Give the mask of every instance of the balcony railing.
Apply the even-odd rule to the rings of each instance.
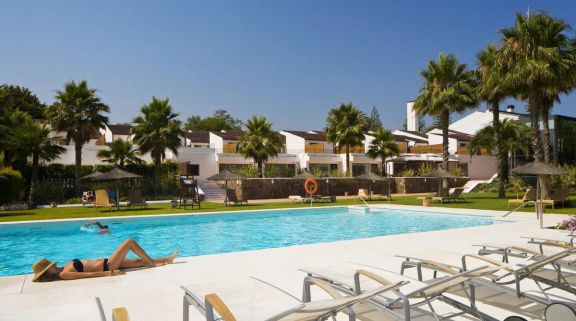
[[[227,145],[223,145],[223,153],[237,154],[237,144],[225,144]]]
[[[416,146],[410,147],[409,150],[410,153],[418,154],[433,153],[441,153],[443,152],[443,148],[442,144],[435,144],[437,145],[432,145]]]
[[[311,144],[305,146],[305,152],[308,153],[330,153],[333,151],[329,150],[325,150],[323,144]]]

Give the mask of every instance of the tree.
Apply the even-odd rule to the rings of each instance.
[[[108,124],[108,118],[101,113],[110,113],[110,107],[102,102],[100,98],[96,95],[97,90],[89,87],[86,80],[83,80],[78,83],[71,81],[64,85],[64,90],[58,90],[56,96],[56,101],[48,110],[48,117],[54,130],[66,132],[68,142],[73,139],[75,148],[75,193],[79,196],[81,192],[80,180],[80,172],[82,160],[82,146],[89,141],[91,136],[97,133],[99,129]]]
[[[367,152],[367,154],[369,157],[374,159],[380,157],[382,162],[382,171],[383,176],[387,176],[385,159],[392,156],[399,155],[400,151],[399,148],[394,139],[394,136],[391,131],[383,128],[379,128],[374,135],[374,139],[371,143]]]
[[[17,109],[27,113],[34,119],[45,119],[45,104],[41,103],[39,99],[27,88],[14,85],[6,85],[0,85],[0,115],[6,115],[13,112]]]
[[[36,187],[38,183],[39,173],[39,160],[51,161],[59,157],[59,155],[66,150],[62,147],[57,145],[58,137],[50,137],[50,127],[46,125],[37,125],[27,113],[23,122],[13,130],[10,143],[18,158],[25,160],[30,156],[32,161],[32,171],[29,195],[28,202],[31,209],[36,206]]]
[[[503,119],[499,125],[500,131],[497,139],[495,133],[495,128],[492,124],[477,131],[467,147],[471,156],[476,155],[481,153],[482,149],[492,150],[496,150],[500,144],[499,148],[503,153],[503,171],[499,173],[499,178],[500,184],[508,182],[509,166],[509,154],[513,151],[520,150],[525,154],[529,154],[530,138],[530,128],[520,122],[510,119]]]
[[[272,124],[269,123],[265,117],[261,117],[253,116],[246,125],[247,131],[239,139],[238,146],[237,146],[239,153],[243,155],[246,158],[252,157],[257,164],[260,177],[264,177],[264,172],[263,163],[271,157],[275,157],[280,153],[282,146],[282,140],[279,134],[272,130]]]
[[[486,49],[480,52],[477,57],[478,61],[477,77],[479,81],[477,91],[479,99],[486,102],[491,108],[493,117],[492,124],[493,140],[497,156],[497,168],[499,179],[499,183],[498,198],[505,198],[505,186],[508,175],[507,166],[508,152],[504,150],[500,140],[501,135],[499,114],[501,101],[510,95],[510,90],[503,85],[502,79],[507,71],[501,61],[500,54],[497,48],[493,45],[489,44]]]
[[[199,116],[192,116],[187,119],[185,126],[185,130],[205,130],[210,131],[233,130],[240,130],[243,124],[242,121],[233,117],[225,110],[220,109],[215,111],[213,115],[210,117],[203,118]]]
[[[501,30],[502,37],[502,59],[509,66],[509,70],[502,79],[503,83],[514,90],[516,97],[526,101],[528,105],[527,110],[530,117],[531,139],[535,159],[541,161],[551,161],[550,152],[549,132],[545,127],[544,138],[545,142],[541,142],[539,120],[542,115],[547,119],[552,105],[559,93],[571,90],[574,85],[574,69],[576,65],[570,41],[566,33],[571,28],[565,21],[550,16],[542,11],[534,14],[517,14],[514,26]],[[545,189],[548,184],[542,184]],[[544,121],[546,127],[548,122]]]
[[[15,156],[14,144],[12,142],[12,137],[14,133],[14,129],[16,128],[26,121],[27,117],[31,117],[27,113],[23,112],[18,109],[14,110],[14,111],[0,117],[0,149],[3,154],[3,160],[4,166],[8,166],[16,168],[20,167],[19,165],[25,164],[25,161],[18,160]]]
[[[152,158],[154,163],[154,184],[156,192],[159,193],[160,179],[160,167],[162,162],[165,157],[165,151],[170,150],[177,156],[178,150],[182,143],[180,136],[183,134],[181,127],[181,122],[177,120],[178,114],[174,113],[168,99],[158,99],[154,96],[150,103],[141,107],[141,116],[136,117],[132,122],[136,125],[130,130],[133,135],[133,142],[137,144],[142,154],[150,152]]]
[[[350,103],[343,103],[337,108],[331,109],[327,118],[326,137],[328,141],[336,145],[340,153],[344,147],[346,154],[346,175],[350,177],[350,147],[353,146],[360,145],[364,139],[364,135],[368,129],[368,124],[366,115]]]
[[[130,142],[122,139],[117,139],[112,142],[106,145],[110,148],[107,150],[101,150],[97,152],[97,157],[108,163],[110,163],[123,168],[125,164],[142,163],[142,159],[139,158],[140,153],[136,146]]]
[[[371,131],[376,131],[382,127],[382,124],[379,113],[375,106],[373,106],[370,116],[368,120],[368,129]]]
[[[448,139],[450,115],[456,112],[461,112],[477,105],[477,101],[475,91],[474,73],[466,68],[466,64],[460,64],[457,58],[452,55],[446,55],[440,54],[437,61],[429,61],[427,69],[422,71],[421,74],[424,80],[424,85],[420,90],[420,94],[414,102],[414,108],[420,115],[427,115],[439,118],[442,126],[443,146],[443,156],[442,169],[448,170],[449,153]]]

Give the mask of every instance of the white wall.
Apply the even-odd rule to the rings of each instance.
[[[286,153],[289,154],[295,154],[304,153],[305,149],[305,139],[301,137],[295,135],[281,130],[280,134],[284,135],[286,138]]]
[[[471,180],[483,180],[488,179],[492,176],[497,172],[497,161],[495,156],[485,155],[476,155],[471,158],[470,159],[470,155],[456,155],[456,157],[460,163],[467,163],[468,167],[468,175]]]
[[[216,161],[216,154],[214,149],[210,148],[199,148],[181,147],[178,151],[178,155],[175,161],[178,162],[190,162],[190,164],[198,164],[200,169],[199,179],[207,179],[207,177],[211,176],[218,173],[218,165]]]
[[[215,149],[216,153],[222,153],[223,151],[223,138],[214,134],[215,133],[210,132],[209,135],[210,148],[211,148]]]
[[[490,110],[483,111],[485,112],[476,111],[450,124],[449,129],[473,135],[479,130],[487,126],[492,124],[493,116]],[[521,116],[507,113],[500,113],[500,120],[508,119],[519,120]]]
[[[414,102],[408,102],[407,105],[407,130],[410,131],[418,131],[419,120],[419,116],[416,112],[413,107],[414,106]]]
[[[442,144],[443,142],[442,134],[440,131],[440,134],[437,134],[430,132],[428,134],[428,141],[430,145]],[[452,154],[456,154],[458,146],[458,142],[457,140],[453,138],[449,138],[448,140],[449,144],[449,153]]]

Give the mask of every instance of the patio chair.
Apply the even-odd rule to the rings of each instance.
[[[129,208],[133,206],[135,206],[148,207],[148,203],[143,199],[141,194],[141,190],[132,190],[130,191],[129,192],[129,197],[128,204],[127,204]]]
[[[468,319],[481,320],[498,320],[479,311],[475,306],[473,289],[468,290],[470,280],[493,273],[500,268],[486,267],[481,267],[477,269],[456,274],[447,278],[434,280],[429,283],[421,282],[396,273],[372,266],[354,263],[345,263],[336,266],[320,269],[299,269],[307,274],[304,286],[304,300],[310,295],[309,283],[313,280],[321,280],[338,290],[353,295],[357,295],[373,288],[398,282],[405,282],[405,286],[400,287],[398,291],[382,293],[371,300],[379,304],[381,308],[391,310],[400,320],[422,319],[422,314],[427,314],[429,319],[435,320],[450,319],[465,314]],[[465,292],[470,292],[469,305],[453,299],[445,295],[447,291],[454,288],[463,288]],[[427,305],[431,309],[424,311],[418,307]],[[438,315],[436,311],[444,311],[445,315]]]
[[[555,207],[555,204],[560,203],[563,208],[565,203],[568,199],[569,195],[569,189],[564,189],[560,188],[553,191],[550,196],[549,199],[546,199],[542,200],[542,204],[546,206],[549,205],[553,208]]]
[[[96,190],[95,192],[95,196],[94,207],[96,208],[101,207],[105,207],[110,208],[110,211],[112,211],[113,204],[111,203],[106,190]]]
[[[307,199],[299,195],[290,195],[289,197],[288,195],[288,200],[293,203],[298,203],[303,204],[306,200]]]
[[[233,203],[236,205],[244,203],[248,204],[248,200],[247,199],[239,198],[238,197],[234,189],[227,189],[226,192],[227,196],[225,200],[225,205],[228,205],[229,203]]]
[[[403,283],[389,284],[364,293],[360,295],[342,296],[334,292],[328,284],[319,282],[319,287],[326,290],[332,299],[312,301],[301,300],[275,286],[254,277],[231,280],[214,283],[190,285],[180,287],[185,291],[183,303],[183,321],[189,321],[189,308],[192,304],[209,321],[221,320],[226,321],[309,321],[324,320],[341,312],[349,314],[349,320],[366,320],[356,317],[352,307],[361,302],[366,302],[380,293],[396,291]],[[387,320],[382,311],[381,318],[371,320]]]
[[[457,202],[455,201],[460,200],[465,201],[464,197],[461,195],[464,190],[463,188],[455,188],[453,192],[446,196],[436,196],[432,197],[433,202],[434,201],[441,201],[439,202],[443,203],[446,201]]]
[[[531,187],[527,189],[527,190],[523,197],[520,199],[509,199],[508,202],[508,206],[513,205],[517,205],[528,204],[528,203],[536,201],[536,190]]]

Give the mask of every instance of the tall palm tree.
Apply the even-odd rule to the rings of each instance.
[[[501,63],[498,50],[493,44],[489,44],[486,49],[480,52],[477,57],[478,61],[477,77],[479,81],[477,88],[478,99],[486,102],[491,108],[493,117],[492,124],[493,138],[495,149],[497,156],[497,171],[500,178],[499,182],[498,197],[505,198],[505,187],[507,175],[507,153],[503,148],[500,141],[501,134],[500,131],[500,102],[509,95],[509,89],[504,86],[501,80],[505,72],[505,65]]]
[[[574,85],[574,71],[576,64],[571,46],[570,40],[566,34],[570,27],[566,22],[542,12],[537,12],[533,14],[517,14],[514,26],[501,30],[503,47],[502,52],[504,61],[508,66],[509,70],[502,79],[506,86],[513,88],[517,97],[528,102],[528,111],[530,118],[532,147],[537,160],[550,161],[550,142],[541,142],[539,120],[540,116],[545,114],[546,119],[553,103],[559,93],[570,91]],[[549,133],[545,133],[548,140]]]
[[[263,163],[271,157],[276,157],[281,150],[282,146],[282,141],[279,134],[272,130],[272,124],[269,123],[265,117],[260,117],[254,116],[246,123],[247,131],[239,139],[237,150],[246,158],[252,157],[257,164],[260,177],[264,177],[264,170]]]
[[[500,143],[500,148],[503,153],[503,174],[499,173],[500,184],[505,183],[508,179],[509,165],[509,155],[512,151],[519,150],[527,155],[529,151],[530,141],[530,128],[527,126],[515,120],[509,119],[505,119],[500,122],[499,126],[500,130],[498,140],[495,139],[495,129],[493,125],[487,126],[477,131],[467,147],[471,156],[481,153],[481,149],[494,150],[498,147],[496,142]]]
[[[14,133],[14,128],[16,128],[21,124],[25,122],[29,114],[18,109],[14,110],[14,111],[0,117],[0,150],[3,155],[3,165],[6,166],[16,167],[15,151],[13,150],[14,146],[12,143],[12,137]]]
[[[162,162],[165,157],[165,151],[170,149],[176,156],[178,153],[178,148],[182,145],[181,138],[183,132],[181,128],[181,122],[177,120],[178,114],[174,113],[168,99],[158,99],[155,96],[150,103],[141,107],[141,116],[136,117],[133,121],[136,125],[130,130],[133,135],[133,142],[137,144],[142,154],[150,152],[152,158],[154,163],[154,180],[156,192],[159,192],[160,180],[160,167]]]
[[[350,147],[353,146],[360,145],[364,139],[364,135],[368,130],[368,123],[366,115],[361,111],[350,103],[343,103],[337,108],[331,109],[327,118],[326,137],[328,141],[336,145],[340,153],[344,147],[345,148],[346,158],[346,176],[350,176]]]
[[[32,163],[32,171],[28,203],[32,209],[36,204],[36,187],[38,183],[39,173],[39,160],[51,161],[59,157],[65,150],[62,146],[57,145],[58,137],[50,137],[50,127],[46,125],[40,126],[34,123],[31,117],[27,115],[24,122],[15,128],[11,137],[11,141],[12,147],[18,157],[25,160],[30,156]]]
[[[374,159],[380,157],[382,162],[381,172],[383,176],[387,175],[385,163],[385,159],[392,156],[399,155],[400,152],[399,147],[394,140],[394,136],[391,131],[383,128],[379,128],[374,134],[374,139],[371,143],[367,152],[367,154],[369,157]]]
[[[68,141],[73,140],[75,148],[75,187],[76,195],[80,195],[81,191],[80,180],[80,171],[82,160],[82,148],[98,130],[108,124],[108,117],[101,114],[110,112],[109,106],[102,102],[100,98],[96,95],[97,90],[89,87],[86,80],[83,80],[78,83],[71,81],[64,85],[64,90],[58,90],[56,96],[56,101],[48,110],[48,117],[54,129],[59,131],[66,132]]]
[[[449,143],[448,139],[450,115],[456,112],[462,112],[467,109],[477,105],[477,96],[475,92],[475,86],[474,73],[466,68],[466,64],[460,64],[457,58],[453,55],[448,55],[440,54],[437,61],[429,61],[426,69],[420,72],[424,80],[424,85],[420,90],[420,94],[414,102],[414,108],[419,114],[433,116],[439,119],[442,128],[443,146],[443,157],[442,168],[448,171],[449,151]]]
[[[110,148],[107,150],[101,150],[97,152],[97,157],[108,163],[113,164],[122,168],[123,168],[125,164],[142,163],[142,159],[139,158],[140,154],[139,150],[135,145],[128,141],[121,139],[117,139],[112,142],[106,145]]]

